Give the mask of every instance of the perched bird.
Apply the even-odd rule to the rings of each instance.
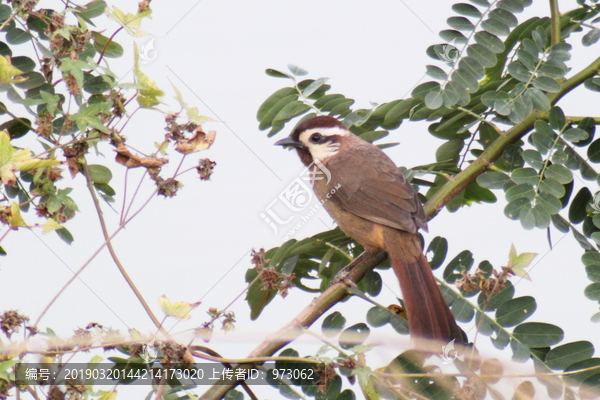
[[[421,203],[415,191],[390,158],[379,148],[355,135],[336,119],[328,116],[317,116],[300,123],[288,137],[274,144],[295,147],[303,163],[313,171],[313,186],[315,193],[342,231],[362,245],[367,252],[386,251],[401,287],[408,318],[410,332],[413,337],[447,342],[454,339],[462,343],[464,337],[437,284],[422,249],[417,233],[418,227],[427,231],[427,220]],[[317,178],[318,168],[327,170]]]

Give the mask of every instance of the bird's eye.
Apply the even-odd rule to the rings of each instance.
[[[319,143],[321,141],[322,137],[323,136],[319,133],[315,133],[310,136],[310,141],[313,143]]]

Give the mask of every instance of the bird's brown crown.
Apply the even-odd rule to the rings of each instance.
[[[310,129],[325,128],[330,128],[337,127],[343,129],[347,129],[340,121],[333,117],[327,116],[319,116],[305,120],[297,125],[291,135],[294,140],[299,140],[300,134],[305,131]]]

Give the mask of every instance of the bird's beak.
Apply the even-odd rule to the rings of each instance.
[[[294,139],[290,136],[276,142],[274,145],[285,146],[290,147],[301,148],[305,146],[301,142]]]

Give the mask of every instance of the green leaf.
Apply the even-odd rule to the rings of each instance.
[[[533,80],[532,83],[534,87],[547,92],[551,93],[555,93],[560,91],[560,84],[553,79],[545,76],[540,76]]]
[[[474,17],[479,18],[482,16],[481,12],[475,7],[469,4],[461,3],[459,3],[452,6],[452,10],[459,14],[470,17]]]
[[[87,4],[76,13],[87,19],[92,19],[103,15],[106,7],[106,3],[102,0],[94,1]]]
[[[509,203],[516,199],[521,198],[525,198],[532,201],[535,196],[535,191],[532,185],[523,183],[524,184],[519,184],[508,189],[506,193],[506,199]]]
[[[573,374],[565,375],[564,379],[568,383],[572,385],[578,385],[582,382],[587,378],[596,374],[600,371],[600,358],[591,358],[576,362],[568,366],[564,371],[571,373],[577,371],[582,371]]]
[[[506,302],[512,299],[515,291],[514,287],[510,281],[507,281],[504,288],[500,292],[493,295],[490,298],[486,306],[486,297],[482,291],[478,297],[478,307],[487,312],[495,310],[501,305]]]
[[[525,296],[521,297],[515,298],[500,305],[496,311],[496,320],[502,327],[511,327],[521,323],[531,316],[537,307],[535,299],[530,296]]]
[[[476,92],[478,88],[478,81],[476,77],[472,75],[467,71],[459,68],[459,69],[455,70],[452,76],[452,81],[457,83],[463,87],[469,92]]]
[[[267,75],[272,77],[279,78],[286,78],[290,79],[291,78],[290,75],[287,74],[274,69],[266,69],[265,72]]]
[[[538,151],[537,151],[529,149],[523,151],[522,156],[525,162],[534,168],[540,171],[543,167],[543,163],[541,155]]]
[[[571,142],[575,142],[588,139],[589,134],[585,130],[577,128],[568,128],[562,135],[563,138]]]
[[[392,315],[394,315],[390,311],[386,309],[381,307],[375,306],[370,309],[367,313],[366,320],[367,318],[367,323],[373,327],[380,327],[385,325],[389,322]]]
[[[32,35],[28,32],[18,28],[12,28],[7,31],[6,35],[6,39],[9,44],[16,45],[22,44],[28,41],[32,38]]]
[[[90,105],[86,104],[82,104],[78,112],[71,117],[81,132],[85,132],[88,127],[94,128],[104,133],[110,133],[109,129],[103,125],[98,115],[101,112],[107,111],[107,103],[97,103]]]
[[[557,181],[562,184],[566,184],[572,181],[573,177],[571,171],[565,167],[561,165],[557,164],[553,164],[548,167],[543,175],[547,178],[555,179]]]
[[[273,123],[280,121],[287,121],[294,117],[302,114],[306,112],[310,107],[302,102],[297,101],[293,101],[286,104],[277,114],[273,119]]]
[[[529,71],[533,71],[538,69],[539,58],[536,51],[530,51],[525,47],[525,43],[526,43],[530,40],[526,38],[522,45],[517,51],[517,56],[519,61],[525,66],[526,66]]]
[[[591,358],[594,353],[594,346],[589,341],[577,341],[558,346],[552,349],[546,354],[545,363],[549,368],[556,370],[564,370],[571,365],[578,362]]]
[[[425,97],[425,103],[427,107],[433,110],[436,109],[440,108],[443,104],[443,99],[442,94],[438,91],[430,91]]]
[[[20,118],[18,119],[13,119],[3,123],[0,126],[0,131],[7,130],[11,139],[19,138],[23,136],[28,133],[31,129],[31,121],[26,118]]]
[[[584,87],[591,91],[600,92],[600,78],[590,78],[584,81]]]
[[[265,115],[260,122],[259,126],[259,130],[264,130],[270,127],[273,123],[275,118],[284,107],[288,104],[296,100],[298,96],[297,94],[292,94],[285,97],[280,100],[274,105],[270,109]]]
[[[545,323],[531,322],[527,322],[517,326],[513,331],[513,336],[522,343],[530,347],[543,347],[552,346],[560,342],[564,337],[564,332],[560,327]]]
[[[537,202],[536,207],[539,206],[544,208],[548,214],[552,216],[556,214],[561,210],[562,206],[560,200],[556,197],[548,193],[539,193],[537,196]]]
[[[476,180],[478,184],[482,187],[490,189],[502,189],[505,184],[511,180],[508,175],[504,173],[495,171],[487,171],[482,174],[478,176]]]
[[[139,60],[140,54],[136,43],[134,41],[134,71],[135,83],[137,86],[138,94],[137,92],[136,100],[141,108],[151,108],[159,104],[164,93],[153,80],[152,80],[145,74],[141,70],[139,66]],[[180,93],[177,93],[177,98],[181,98]],[[118,10],[115,6],[113,10]]]
[[[303,96],[307,97],[307,98],[313,94],[320,88],[328,81],[328,78],[320,78],[316,80],[315,80],[306,87],[302,92]]]
[[[511,76],[520,81],[525,83],[529,82],[531,74],[527,68],[520,63],[521,62],[516,61],[509,64],[507,69]]]
[[[510,219],[515,220],[519,219],[520,212],[524,209],[528,209],[531,208],[531,201],[527,198],[517,198],[509,202],[506,206],[504,210],[504,214]]]
[[[519,219],[524,229],[529,230],[533,229],[536,225],[536,215],[533,209],[534,208],[525,208],[520,212],[519,217]]]
[[[600,302],[600,283],[595,282],[587,286],[584,291],[584,294],[588,299]]]
[[[341,332],[344,327],[346,323],[346,319],[340,312],[336,311],[327,316],[324,320],[321,327],[323,335],[327,337],[331,337],[336,336]]]
[[[584,35],[582,39],[582,44],[587,47],[591,46],[597,42],[600,38],[600,29],[596,28],[594,28]]]
[[[472,305],[467,301],[459,297],[457,297],[452,304],[451,309],[453,314],[457,321],[467,323],[473,319],[474,315],[474,309]]]
[[[529,87],[524,93],[531,99],[533,106],[535,110],[543,112],[547,112],[551,107],[550,101],[544,93],[538,89],[534,87]]]
[[[336,399],[341,394],[342,382],[340,375],[336,375],[327,383],[325,389],[322,391],[317,391],[315,396],[315,400],[325,400]]]
[[[546,47],[548,43],[548,37],[545,31],[542,27],[538,26],[533,32],[532,30],[532,36],[536,44],[539,51],[543,52]]]
[[[595,120],[589,117],[586,117],[581,120],[578,125],[578,128],[584,130],[588,134],[588,138],[582,141],[579,141],[573,144],[579,147],[588,146],[593,141],[595,133],[596,127]]]
[[[548,77],[554,79],[562,79],[564,76],[566,72],[567,71],[557,66],[546,64],[544,64],[538,71],[538,75]]]
[[[467,32],[471,31],[475,29],[475,27],[472,22],[468,19],[463,17],[451,17],[447,19],[447,23],[451,28],[456,29],[460,31],[467,31]]]
[[[394,129],[401,123],[402,119],[407,118],[410,111],[413,106],[413,103],[411,99],[405,99],[407,100],[402,100],[397,103],[385,114],[384,121],[382,126],[387,129]]]
[[[447,254],[448,248],[448,242],[444,237],[437,236],[429,244],[425,253],[430,259],[429,264],[432,270],[439,268],[445,259]],[[430,258],[430,253],[433,255]]]
[[[443,30],[439,32],[439,36],[444,40],[448,42],[452,42],[454,41],[457,43],[462,44],[467,42],[467,39],[465,35],[464,35],[460,32],[459,31],[450,29],[451,30]]]
[[[295,90],[297,89],[288,87],[280,89],[274,93],[270,96],[262,103],[257,112],[257,119],[259,122],[263,120],[266,115],[270,112],[273,107],[283,99],[288,97],[298,92]],[[267,129],[268,126],[264,128],[261,130]],[[274,116],[277,114],[273,114],[273,118]],[[294,95],[294,100],[296,97]]]
[[[362,323],[358,323],[346,329],[340,334],[339,339],[340,346],[344,349],[349,349],[364,342],[370,334],[370,330],[366,324]]]
[[[508,26],[500,21],[493,19],[488,19],[481,22],[481,27],[491,34],[499,36],[504,36],[508,35],[510,31]]]
[[[124,54],[124,50],[122,46],[118,43],[111,40],[109,43],[109,39],[98,32],[91,32],[91,36],[93,40],[93,45],[96,50],[100,53],[104,50],[104,57],[109,58],[119,58]]]
[[[588,279],[594,282],[600,283],[600,265],[596,264],[587,266],[585,267]]]
[[[449,162],[456,163],[459,161],[460,153],[464,145],[464,141],[461,139],[451,139],[445,143],[440,146],[436,151],[436,162]]]
[[[596,163],[600,163],[600,139],[596,139],[598,140],[593,141],[588,148],[587,152],[587,156],[590,161]]]
[[[592,195],[590,191],[587,187],[582,187],[573,199],[570,206],[569,211],[569,219],[572,224],[579,224],[584,220],[587,215],[586,209],[587,205],[591,203]]]
[[[454,283],[458,279],[462,277],[461,271],[468,272],[472,266],[474,261],[473,258],[473,254],[469,250],[465,250],[460,253],[452,260],[448,264],[444,271],[443,276],[444,280],[449,283]]]
[[[413,98],[417,98],[423,100],[425,99],[425,97],[429,92],[434,91],[439,91],[440,90],[440,86],[438,82],[429,81],[419,85],[413,89],[411,95]]]
[[[395,331],[400,334],[405,335],[409,333],[409,326],[407,320],[404,318],[395,314],[391,314],[393,315],[390,318],[390,324]]]
[[[566,120],[563,112],[561,108],[557,107],[553,107],[550,111],[549,116],[549,123],[552,128],[558,131],[561,131],[565,125],[566,124]]]
[[[475,41],[479,44],[483,46],[494,53],[500,53],[504,51],[504,45],[503,41],[496,36],[484,31],[475,33]]]
[[[458,104],[463,106],[468,104],[470,100],[469,93],[462,86],[455,82],[451,81],[446,84],[444,92],[450,94],[455,97],[459,99]]]
[[[382,287],[383,282],[380,274],[370,269],[365,275],[364,281],[365,283],[365,289],[366,293],[374,297],[380,294]]]
[[[247,270],[245,278],[246,282],[249,283],[254,282],[249,288],[247,292],[246,299],[251,310],[251,320],[256,320],[260,315],[264,308],[270,303],[277,293],[277,290],[272,289],[266,290],[262,289],[263,282],[259,278],[255,283],[254,280],[258,275],[256,268],[252,268]]]
[[[90,78],[84,81],[83,88],[85,91],[91,94],[100,94],[110,90],[114,84],[113,80],[105,76],[98,76]]]
[[[551,178],[546,178],[541,181],[539,188],[540,192],[542,192],[550,194],[557,198],[562,198],[565,194],[565,189],[563,185],[555,179]]]
[[[244,396],[243,393],[234,389],[232,389],[228,391],[224,397],[224,400],[244,400]]]
[[[74,239],[72,235],[67,229],[63,227],[63,228],[55,230],[57,234],[61,239],[62,240],[69,245],[74,241]]]
[[[509,27],[513,27],[517,26],[518,22],[517,18],[509,11],[505,10],[501,8],[497,8],[488,13],[489,18],[497,21]]]
[[[470,45],[467,49],[467,54],[473,58],[477,61],[484,67],[488,68],[494,66],[496,63],[496,56],[489,50],[481,44],[475,43],[477,44]]]
[[[554,215],[552,215],[551,219],[553,223],[553,224],[560,232],[565,233],[569,232],[570,228],[570,226],[568,222],[558,214]]]
[[[515,183],[520,184],[524,184],[537,185],[540,178],[536,170],[532,168],[519,168],[514,170],[513,170],[511,174],[511,178]]]
[[[35,61],[28,57],[22,56],[17,56],[19,57],[15,57],[11,58],[11,60],[12,66],[18,69],[24,73],[29,72],[35,69],[36,65]]]
[[[436,79],[445,80],[449,77],[448,76],[445,71],[438,67],[433,65],[427,65],[426,67],[427,75],[428,75]]]
[[[288,68],[293,75],[296,76],[303,76],[308,74],[308,72],[300,67],[297,66],[292,64],[287,64]]]

